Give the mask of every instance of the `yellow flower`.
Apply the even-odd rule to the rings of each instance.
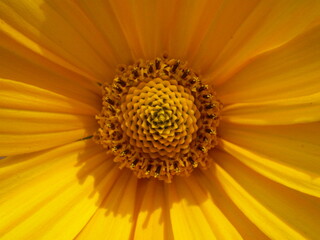
[[[0,156],[9,156],[0,160],[0,239],[228,239],[319,239],[320,195],[320,0],[233,0],[229,1],[211,0],[161,0],[113,1],[93,0],[70,1],[50,0],[1,0],[0,8]],[[111,84],[119,64],[131,65],[139,59],[148,60],[162,57],[165,52],[170,58],[188,62],[188,66],[198,74],[202,82],[215,90],[223,107],[217,132],[217,146],[209,150],[207,158],[211,165],[209,169],[196,168],[188,176],[173,176],[171,184],[152,178],[140,179],[128,168],[119,169],[119,164],[112,161],[115,157],[90,138],[100,128],[94,116],[99,115],[102,105],[100,84]],[[157,124],[170,115],[172,110],[163,110]]]

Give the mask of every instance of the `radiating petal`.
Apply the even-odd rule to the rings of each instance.
[[[92,135],[96,128],[94,116],[97,110],[93,107],[83,103],[46,90],[22,83],[5,79],[0,79],[0,108],[2,117],[0,121],[1,125],[0,130],[0,156],[5,156],[31,152],[61,145]]]
[[[216,204],[214,197],[208,194],[208,190],[201,177],[202,173],[198,172],[194,172],[192,176],[184,179],[180,179],[183,181],[179,181],[178,187],[183,189],[179,190],[181,193],[181,197],[187,200],[188,204],[193,205],[197,205],[201,210],[206,220],[210,226],[212,231],[217,239],[243,239],[239,233],[229,220],[219,208]],[[186,210],[185,214],[188,214],[188,210]],[[196,225],[196,223],[191,223],[192,225]]]
[[[320,168],[318,163],[320,154],[320,122],[317,123],[286,126],[260,127],[231,124],[222,124],[220,130],[219,134],[222,139],[219,146],[227,152],[235,157],[244,164],[265,176],[273,180],[286,186],[310,195],[320,197]]]
[[[320,15],[320,2],[311,0],[301,1],[274,0],[270,1],[259,1],[257,5],[255,1],[224,1],[225,5],[229,8],[227,19],[223,18],[226,10],[222,8],[220,19],[213,21],[211,32],[205,37],[201,46],[197,53],[195,61],[192,65],[202,66],[202,72],[206,80],[216,84],[220,84],[225,81],[240,68],[251,58],[261,53],[277,47],[292,39],[312,26],[317,22],[319,23]],[[239,18],[243,11],[247,11],[245,17]],[[208,52],[208,48],[213,50]]]
[[[206,77],[206,73],[210,72],[210,67],[222,51],[237,32],[246,21],[251,14],[254,13],[259,3],[257,0],[245,1],[238,0],[218,1],[203,0],[199,1],[187,1],[177,12],[178,17],[177,18],[171,41],[171,51],[181,58],[185,58],[190,61],[193,68],[194,68]]]
[[[102,79],[110,72],[109,63],[106,59],[109,54],[106,50],[106,47],[88,22],[86,17],[76,5],[70,2],[65,2],[63,7],[65,11],[73,7],[72,12],[74,17],[77,17],[77,21],[69,17],[70,16],[59,8],[59,4],[52,1],[48,2],[43,0],[17,2],[4,0],[6,1],[1,1],[0,10],[2,20],[26,37],[37,44],[39,48],[46,52],[50,52],[59,58],[69,63],[82,72],[85,72],[97,79]],[[25,43],[21,42],[22,46]]]
[[[320,216],[320,203],[319,198],[312,197],[290,189],[267,179],[246,167],[236,159],[225,153],[216,150],[215,157],[217,163],[216,167],[212,174],[215,174],[222,187],[233,201],[253,223],[272,239],[316,239],[319,235],[318,220]]]
[[[29,110],[11,109],[6,109],[0,108],[0,133],[11,134],[17,134],[58,132],[80,129],[89,127],[94,128],[96,125],[96,119],[92,116],[71,114],[61,113],[56,113],[36,111]]]
[[[120,27],[130,48],[130,52],[135,59],[141,58],[150,59],[157,57],[162,56],[165,51],[167,51],[165,44],[167,43],[168,34],[163,33],[171,30],[168,29],[173,17],[174,6],[177,4],[172,1],[152,1],[144,0],[142,1],[110,1],[110,5],[115,15],[119,21]]]
[[[28,58],[23,58],[0,45],[0,76],[1,78],[28,84],[50,91],[81,102],[85,104],[96,105],[100,102],[100,91],[98,85],[96,84],[89,87],[85,84],[82,83],[82,79],[77,76],[71,76],[66,73],[60,73],[53,68],[51,70],[47,70],[38,64],[30,62]]]
[[[78,235],[76,239],[112,239],[117,240],[128,239],[132,233],[134,224],[133,221],[134,208],[136,195],[137,179],[130,171],[125,170],[120,173],[117,180],[109,182],[108,188],[103,190],[107,195],[103,202],[87,224]]]
[[[232,155],[248,166],[271,179],[284,185],[305,193],[319,197],[320,195],[320,176],[306,173],[298,169],[288,166],[281,164],[275,161],[271,161],[267,158],[258,155],[249,150],[240,147],[224,140],[221,140],[221,145],[224,150]]]
[[[80,114],[89,115],[94,116],[99,110],[99,106],[93,105],[85,104],[74,99],[66,97],[62,95],[43,89],[27,84],[14,81],[7,79],[0,79],[0,105],[2,108],[13,109],[30,110],[34,111],[55,112],[59,113]]]
[[[21,58],[26,59],[36,65],[48,71],[53,71],[58,74],[62,76],[68,76],[68,81],[76,82],[89,89],[94,90],[94,85],[93,83],[98,81],[98,80],[77,68],[62,58],[58,56],[46,49],[42,47],[34,41],[29,38],[2,20],[0,23],[0,44],[2,48],[9,52],[13,55],[17,55]],[[89,80],[93,82],[87,81]]]
[[[228,23],[231,16],[235,19],[234,23],[223,31],[217,39],[221,39],[220,43],[224,43],[230,34],[247,16],[258,1],[251,1],[246,4],[243,4],[240,12],[236,2],[223,4],[223,1],[210,1],[206,0],[194,1],[190,0],[184,1],[172,1],[168,0],[160,1],[152,1],[144,0],[142,1],[111,1],[111,5],[115,13],[118,18],[122,29],[130,46],[132,53],[135,58],[146,58],[148,59],[168,53],[172,57],[189,60],[195,55],[204,37],[211,26],[211,31],[217,33],[220,29],[215,28],[217,18],[220,25]],[[210,50],[214,46],[216,50],[220,49],[217,42],[216,45],[210,45]]]
[[[174,239],[241,239],[241,236],[211,199],[206,195],[204,187],[200,182],[197,182],[197,178],[191,177],[187,179],[179,178],[174,179],[173,183],[164,186],[168,195],[168,203],[170,207],[170,215]]]
[[[79,129],[67,131],[50,133],[34,134],[4,134],[0,133],[0,156],[7,156],[20,154],[25,153],[29,153],[54,147],[59,146],[76,141],[93,135],[94,129]]]
[[[185,184],[179,179],[175,179],[175,181],[165,186],[168,198],[168,202],[170,206],[170,216],[172,228],[174,239],[206,239],[204,238],[212,239],[216,239],[212,229],[206,218],[205,214],[202,210],[195,198]],[[183,196],[186,194],[188,195],[188,200]]]
[[[164,183],[157,180],[139,180],[139,187],[137,190],[135,207],[137,216],[135,220],[135,226],[134,235],[133,239],[173,239],[171,224],[169,213],[169,208],[168,204],[166,200],[166,194],[164,188]]]
[[[303,123],[316,122],[320,121],[320,92],[318,93],[306,96],[284,99],[268,101],[247,103],[236,103],[228,105],[223,109],[222,116],[223,121],[241,124],[262,125],[281,125]]]
[[[111,1],[97,0],[93,1],[89,0],[84,0],[80,1],[75,2],[81,9],[91,23],[96,29],[97,33],[101,35],[101,41],[104,41],[105,43],[103,47],[112,54],[111,58],[115,60],[115,64],[121,63],[126,64],[131,63],[133,59],[131,51],[130,44],[124,31],[121,26],[121,20],[113,10]],[[65,4],[58,0],[55,3],[60,5],[63,9]],[[123,7],[125,7],[128,3],[121,1]],[[95,42],[95,38],[91,40],[94,45]]]
[[[1,220],[0,227],[0,233],[1,239],[38,239],[45,236],[48,239],[55,239],[58,237],[64,239],[73,239],[79,232],[87,222],[96,210],[106,194],[105,190],[111,185],[109,176],[114,174],[114,171],[118,172],[111,160],[106,161],[106,155],[94,144],[87,141],[81,141],[50,150],[30,154],[26,154],[13,157],[9,157],[0,160],[0,215]]]
[[[193,68],[203,73],[212,59],[217,54],[243,22],[254,9],[258,2],[257,0],[249,1],[242,5],[240,1],[214,1],[206,0],[194,1],[190,0],[181,2],[176,11],[174,22],[170,30],[169,51],[171,53],[176,57],[190,61]]]
[[[221,185],[218,181],[214,173],[214,164],[211,170],[206,169],[201,171],[203,173],[196,176],[200,179],[198,180],[205,189],[216,205],[236,229],[239,233],[243,239],[254,239],[265,240],[269,239],[255,224],[250,221],[247,217],[233,202],[228,195],[223,189]],[[223,233],[228,234],[228,232],[223,231]],[[215,160],[211,158],[212,162]],[[230,239],[228,238],[221,238],[224,239]]]
[[[320,73],[320,24],[278,48],[260,55],[253,59],[238,72],[222,85],[218,86],[217,90],[222,101],[226,104],[232,103],[266,101],[270,100],[287,99],[315,94],[320,92],[320,83],[319,79]]]

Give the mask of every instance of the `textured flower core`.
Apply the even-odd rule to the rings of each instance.
[[[204,85],[196,74],[186,67],[186,63],[164,57],[148,61],[141,60],[132,65],[119,67],[117,75],[114,79],[112,84],[108,83],[102,84],[103,96],[103,105],[101,113],[97,117],[100,127],[95,136],[95,140],[115,155],[114,161],[120,163],[120,168],[126,167],[132,169],[139,178],[153,177],[170,182],[174,175],[189,175],[197,166],[206,167],[210,164],[207,158],[208,150],[212,148],[217,144],[216,131],[219,121],[219,115],[221,104],[217,101],[214,93],[209,89],[208,85]]]

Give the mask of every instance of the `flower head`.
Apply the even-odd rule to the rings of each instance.
[[[320,5],[318,1],[272,0],[222,1],[218,0],[148,1],[63,1],[55,0],[15,1],[5,0],[0,2],[0,156],[7,156],[0,160],[0,239],[289,239],[317,239],[320,234],[318,224],[320,213],[320,166],[319,162],[320,148]]]

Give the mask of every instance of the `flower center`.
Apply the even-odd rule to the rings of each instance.
[[[95,134],[95,141],[115,155],[114,161],[119,163],[121,168],[126,167],[132,169],[139,178],[146,178],[153,177],[170,182],[174,175],[188,176],[197,166],[206,167],[211,163],[207,160],[208,151],[217,144],[216,131],[219,121],[219,116],[221,105],[208,85],[202,84],[197,74],[187,68],[186,63],[164,57],[148,61],[141,60],[132,65],[119,67],[118,73],[111,84],[106,83],[102,85],[103,97],[102,111],[97,117],[100,127]]]

